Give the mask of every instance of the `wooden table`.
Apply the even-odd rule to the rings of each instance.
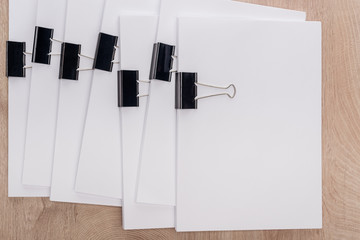
[[[174,229],[124,231],[121,226],[121,208],[50,202],[48,198],[7,198],[7,79],[5,75],[5,42],[8,38],[8,0],[0,0],[0,110],[0,236],[0,240],[25,239],[165,239],[203,240],[208,239],[287,239],[337,239],[360,239],[360,0],[248,0],[248,2],[297,10],[306,11],[308,20],[322,20],[323,32],[323,149],[323,230],[246,231],[226,232],[176,233]]]

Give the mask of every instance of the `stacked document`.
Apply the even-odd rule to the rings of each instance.
[[[122,207],[123,229],[175,228],[178,232],[201,231],[284,229],[313,229],[322,227],[321,124],[321,23],[306,21],[306,13],[226,0],[58,0],[50,2],[45,0],[9,0],[9,40],[6,47],[7,73],[9,80],[9,197],[49,197],[51,201]]]

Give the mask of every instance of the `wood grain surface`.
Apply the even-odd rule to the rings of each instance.
[[[172,229],[124,231],[121,226],[121,208],[59,203],[50,202],[48,198],[7,198],[7,151],[8,143],[7,128],[8,124],[7,115],[8,111],[7,102],[7,79],[5,75],[5,42],[8,38],[8,0],[0,0],[0,144],[0,240],[27,239],[132,239],[172,239],[187,240],[228,239],[239,240],[248,239],[261,240],[278,239],[282,240],[295,239],[304,239],[308,240],[317,239],[360,239],[360,0],[247,0],[247,2],[304,11],[307,11],[307,20],[315,20],[322,21],[323,31],[323,91],[322,95],[323,101],[323,158],[322,163],[323,177],[323,229],[319,230],[246,231],[225,232],[177,233]]]

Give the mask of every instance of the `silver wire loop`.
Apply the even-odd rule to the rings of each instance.
[[[32,55],[32,53],[30,52],[23,52],[24,55]]]
[[[172,73],[176,73],[177,71],[177,69],[173,69],[173,68],[168,72]],[[171,57],[174,62],[177,58],[177,56],[176,55],[172,55]]]
[[[79,68],[75,71],[90,71],[94,69],[91,68]]]
[[[81,54],[78,54],[79,57],[89,58],[88,59],[94,60],[94,58],[92,57]]]
[[[151,83],[151,81],[149,80],[137,80],[138,83]]]
[[[57,39],[51,38],[50,37],[50,41],[54,42],[63,43],[63,41]]]
[[[138,83],[144,83],[149,84],[152,82],[149,80],[137,80]],[[137,97],[139,98],[143,97],[147,97],[150,95],[148,94],[143,94],[145,95],[138,94]]]
[[[63,41],[57,39],[51,38],[50,37],[50,41],[53,42],[63,43]],[[47,54],[50,56],[59,56],[62,54],[58,53],[55,53],[51,52]]]
[[[221,89],[228,89],[232,87],[233,89],[233,94],[231,95],[228,93],[222,93],[209,95],[203,96],[199,96],[195,97],[195,100],[197,100],[211,97],[220,96],[226,95],[227,96],[232,99],[236,96],[236,88],[234,84],[231,84],[225,87],[217,86],[208,84],[200,83],[195,83],[196,86],[202,86],[214,88]]]
[[[93,70],[93,68],[79,68],[75,71],[89,71]],[[93,60],[95,59],[92,57],[81,54],[78,54],[78,57],[82,57],[87,58]]]

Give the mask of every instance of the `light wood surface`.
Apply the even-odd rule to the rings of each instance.
[[[0,143],[0,240],[25,239],[176,239],[182,240],[233,239],[253,239],[257,240],[282,239],[302,239],[306,240],[319,239],[360,239],[360,0],[247,0],[247,2],[292,9],[306,11],[308,20],[317,20],[322,21],[323,35],[323,156],[323,230],[247,231],[225,232],[177,233],[173,229],[124,231],[121,226],[121,208],[93,206],[77,204],[56,203],[50,202],[48,198],[7,198],[7,191],[7,90],[7,79],[5,75],[5,42],[8,37],[8,0],[0,0]]]

